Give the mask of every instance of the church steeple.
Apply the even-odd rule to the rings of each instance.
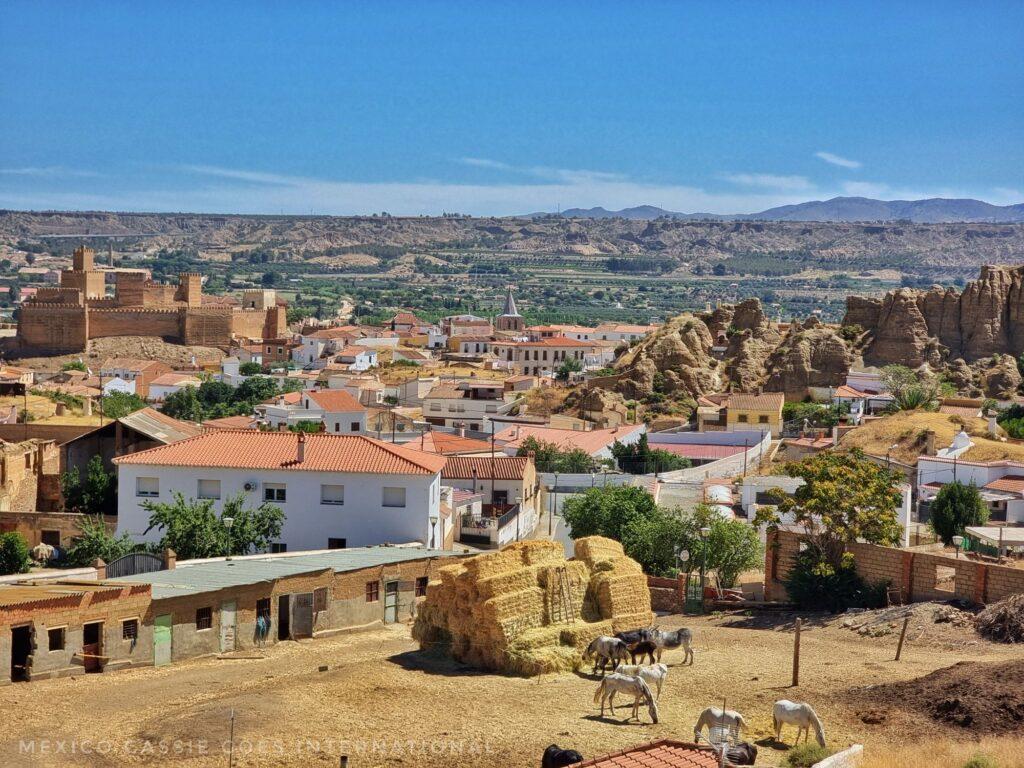
[[[519,313],[513,296],[512,287],[508,286],[502,313],[496,318],[495,325],[496,329],[502,331],[522,331],[525,327],[525,320]]]
[[[501,316],[514,317],[520,316],[517,310],[511,286],[508,286],[503,310]]]

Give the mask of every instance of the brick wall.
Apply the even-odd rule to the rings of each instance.
[[[89,309],[89,338],[128,336],[154,336],[173,339],[180,336],[179,318],[177,309],[132,309]]]
[[[214,346],[226,346],[230,343],[232,328],[232,318],[234,313],[231,307],[183,308],[181,315],[182,338],[186,344]]]
[[[72,538],[81,534],[80,524],[86,516],[76,513],[23,511],[19,512],[0,512],[0,532],[14,531],[20,533],[31,548],[42,542],[42,531],[57,531],[60,535],[60,546],[63,548],[68,546]],[[116,516],[105,516],[104,520],[107,528],[112,534],[116,529]]]
[[[1024,569],[979,562],[965,557],[957,558],[935,550],[934,546],[900,549],[861,543],[851,545],[858,573],[871,584],[888,582],[901,590],[903,600],[911,602],[958,599],[980,604],[995,602],[1011,594],[1024,592]],[[799,550],[800,534],[782,530],[769,533],[765,564],[765,599],[783,601],[787,599],[783,583]]]
[[[33,350],[55,352],[59,353],[85,350],[89,327],[85,307],[68,304],[45,304],[35,305],[30,302],[20,306],[18,314],[18,341],[23,347]]]

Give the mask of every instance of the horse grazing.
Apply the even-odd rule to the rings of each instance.
[[[701,732],[707,726],[710,736],[714,729],[726,729],[738,735],[747,725],[743,717],[737,711],[726,710],[716,707],[707,707],[700,715],[694,727],[694,739],[699,742]]]
[[[601,716],[604,717],[604,708],[606,700],[614,714],[614,695],[620,692],[633,698],[633,708],[631,718],[639,720],[638,709],[641,698],[647,706],[653,723],[658,724],[658,711],[656,702],[650,689],[646,682],[640,677],[628,676],[613,672],[603,678],[594,696],[594,703],[601,702]]]
[[[809,732],[811,727],[815,729],[817,743],[822,747],[826,746],[824,731],[820,720],[809,704],[802,702],[795,702],[783,699],[776,701],[773,707],[773,720],[775,737],[776,741],[781,741],[781,730],[783,724],[796,725],[798,729],[795,743],[799,743],[800,732],[803,731],[805,736],[805,743],[809,738]]]
[[[582,755],[578,752],[574,750],[562,749],[553,743],[546,748],[542,757],[541,768],[563,768],[583,761]]]
[[[642,663],[645,656],[648,657],[650,665],[655,663],[655,653],[657,649],[656,645],[651,641],[641,641],[630,648],[631,659],[631,663],[636,666],[638,657]]]
[[[657,697],[660,701],[660,695],[664,681],[668,673],[668,666],[662,663],[658,663],[647,666],[631,665],[620,665],[617,670],[617,674],[639,677],[644,680],[650,688],[657,690]]]
[[[693,665],[693,652],[691,647],[692,639],[692,633],[690,629],[682,628],[677,630],[669,631],[655,629],[651,631],[651,640],[657,648],[657,659],[660,663],[663,650],[668,650],[683,647],[684,651],[684,664],[689,660],[689,664]]]
[[[598,661],[604,674],[607,662],[611,662],[613,673],[620,662],[625,662],[630,659],[630,653],[625,643],[617,638],[606,636],[599,636],[590,643],[583,655],[583,660],[595,659],[592,674],[597,674]]]

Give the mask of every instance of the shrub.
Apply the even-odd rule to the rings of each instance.
[[[793,747],[787,754],[785,760],[785,765],[791,768],[810,768],[831,755],[832,751],[826,748],[813,743],[807,743]]]
[[[30,551],[24,538],[17,532],[0,533],[0,575],[7,575],[27,572],[31,565]]]
[[[811,547],[797,555],[794,566],[783,584],[791,601],[801,608],[816,610],[826,610],[837,613],[851,607],[875,608],[885,606],[888,582],[869,586],[856,571],[853,554],[845,553],[839,566],[834,566],[816,549]]]
[[[931,515],[930,524],[937,536],[947,545],[951,544],[954,536],[963,535],[967,526],[985,525],[989,516],[989,510],[975,485],[957,481],[943,485],[930,506]]]
[[[982,753],[978,753],[965,762],[963,764],[962,768],[999,768],[998,764],[994,759],[987,755]]]

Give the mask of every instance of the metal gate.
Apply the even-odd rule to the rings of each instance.
[[[154,622],[154,666],[161,666],[171,662],[172,652],[172,615],[166,614],[156,616]]]
[[[292,601],[291,634],[292,638],[313,637],[313,593],[300,593],[294,595]]]
[[[110,578],[128,576],[157,571],[164,569],[164,560],[159,556],[143,552],[128,554],[118,558],[106,565],[106,576]]]
[[[399,581],[391,581],[385,583],[385,591],[384,620],[385,624],[394,623],[398,620],[398,615]]]
[[[684,612],[688,614],[696,614],[703,613],[703,587],[700,574],[694,573],[687,573],[686,580],[685,599]]]

